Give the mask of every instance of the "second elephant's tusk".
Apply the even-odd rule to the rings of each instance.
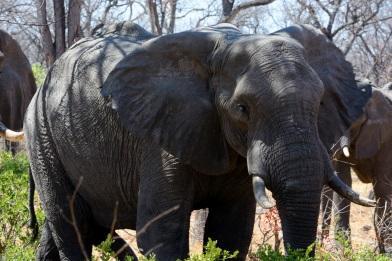
[[[17,132],[7,129],[6,128],[4,136],[6,140],[13,142],[20,142],[24,140],[24,133],[22,132]]]
[[[343,197],[351,201],[352,202],[363,206],[372,207],[376,206],[376,201],[366,198],[361,196],[355,192],[347,185],[335,174],[331,174],[328,184],[333,190]]]
[[[344,146],[343,149],[343,153],[345,157],[349,158],[350,156],[349,148],[346,146]]]

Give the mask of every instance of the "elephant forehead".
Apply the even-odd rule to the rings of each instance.
[[[296,41],[279,36],[250,36],[239,40],[233,43],[230,49],[231,56],[234,58],[238,55],[245,55],[251,58],[256,56],[257,57],[264,58],[264,60],[274,59],[279,60],[283,58],[286,59],[298,59],[302,57],[304,52],[302,46]]]
[[[391,95],[387,92],[376,89],[373,89],[372,96],[367,105],[366,106],[366,110],[369,118],[374,120],[380,118],[387,119],[392,122],[392,95]]]

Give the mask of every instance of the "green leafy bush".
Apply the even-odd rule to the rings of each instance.
[[[255,259],[259,260],[272,261],[309,261],[314,260],[314,258],[310,256],[313,246],[307,247],[309,248],[305,251],[293,250],[289,250],[287,255],[285,255],[279,251],[272,248],[272,246],[266,244],[261,246],[260,246],[256,253],[254,255]]]
[[[362,246],[358,251],[354,251],[347,240],[343,241],[339,236],[338,239],[338,243],[341,247],[339,251],[331,251],[325,250],[321,244],[316,244],[316,255],[313,257],[310,256],[311,250],[310,246],[306,251],[288,250],[287,256],[279,251],[273,249],[272,246],[266,244],[259,247],[255,254],[251,254],[252,260],[273,261],[327,261],[331,260],[348,261],[391,261],[392,259],[385,255],[376,253],[375,251],[371,249],[367,246]]]
[[[207,243],[204,247],[204,250],[202,254],[190,255],[192,256],[184,261],[223,261],[233,259],[235,259],[238,254],[238,251],[233,252],[235,253],[230,253],[230,252],[226,250],[222,250],[221,248],[217,247],[217,241],[212,241],[214,240],[209,239]]]
[[[27,223],[29,219],[28,204],[28,162],[25,154],[17,154],[14,158],[9,152],[1,152],[0,155],[0,238],[0,260],[34,260],[34,252],[38,243],[31,243],[31,238],[30,231],[27,227]],[[43,217],[42,212],[38,210],[37,215],[42,224]]]

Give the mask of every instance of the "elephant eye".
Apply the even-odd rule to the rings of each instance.
[[[237,104],[237,108],[238,112],[247,117],[248,117],[249,113],[248,109],[245,105],[241,104]]]
[[[241,104],[237,104],[237,106],[238,110],[242,113],[246,113],[247,112],[247,108],[243,105]]]

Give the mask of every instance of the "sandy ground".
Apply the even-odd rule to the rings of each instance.
[[[373,224],[373,208],[362,207],[358,205],[352,204],[350,221],[352,232],[352,244],[355,249],[364,245],[370,245],[372,248],[376,246],[375,234]],[[280,230],[280,225],[276,218],[277,216],[276,210],[266,212],[261,209],[258,209],[259,214],[257,214],[254,229],[254,233],[251,246],[249,251],[256,251],[259,245],[266,242],[274,246],[275,242],[281,240],[282,234]],[[194,212],[191,219],[190,242],[190,253],[200,253],[202,250],[202,231],[196,227],[202,227],[204,224],[196,224],[195,216],[195,212]],[[367,196],[371,190],[371,184],[363,184],[353,174],[353,188],[362,195]],[[129,230],[119,230],[118,232],[132,247],[135,251],[137,250],[135,236],[135,231]],[[330,238],[325,241],[328,244],[333,245],[333,229],[332,229]],[[283,247],[281,243],[279,247]],[[332,218],[332,223],[335,221]]]

